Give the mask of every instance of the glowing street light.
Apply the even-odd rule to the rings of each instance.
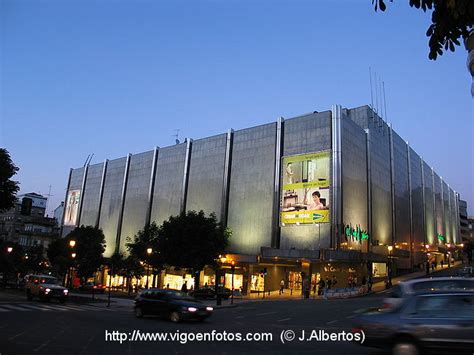
[[[147,271],[146,288],[148,289],[149,285],[149,280],[150,268],[150,264],[148,259],[147,261],[148,264]],[[146,251],[149,260],[149,256],[152,254],[153,250],[153,249],[149,247]]]
[[[69,242],[69,246],[72,248],[74,248],[76,244],[76,241],[74,240],[70,240]]]
[[[73,259],[76,258],[76,253],[72,253],[71,256]]]

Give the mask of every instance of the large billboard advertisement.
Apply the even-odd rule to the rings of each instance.
[[[79,190],[70,190],[68,193],[64,221],[64,225],[73,226],[75,226],[77,221],[79,209],[79,204],[81,195],[81,191]]]
[[[283,181],[281,195],[280,226],[320,223],[330,223],[330,212],[329,205],[330,197],[329,193],[330,189],[330,151],[283,157]]]

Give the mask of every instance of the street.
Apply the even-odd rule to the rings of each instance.
[[[56,302],[45,303],[36,301],[28,302],[22,293],[0,293],[0,351],[1,355],[34,353],[41,354],[144,354],[156,352],[178,354],[198,353],[227,354],[248,353],[255,354],[268,352],[277,354],[298,353],[324,353],[380,354],[379,350],[362,347],[353,342],[337,341],[317,341],[314,337],[310,339],[311,332],[315,330],[323,330],[328,333],[333,332],[351,332],[351,320],[359,310],[380,305],[383,298],[383,292],[360,297],[335,300],[301,300],[241,301],[237,307],[216,309],[213,316],[204,322],[186,322],[175,324],[167,320],[150,317],[139,319],[133,315],[132,307],[126,303],[113,305],[108,309],[105,303],[75,303],[71,302],[61,305]],[[215,334],[242,333],[244,338],[247,333],[272,333],[272,339],[257,341],[226,341]],[[130,341],[130,336],[139,332],[139,334],[164,332],[180,338],[166,341]],[[184,336],[183,333],[214,333],[214,341],[196,341]],[[452,272],[452,270],[444,270],[436,275],[443,276]],[[288,340],[288,331],[294,332],[294,340]],[[285,335],[283,344],[281,337]]]

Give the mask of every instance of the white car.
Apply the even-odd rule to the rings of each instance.
[[[401,304],[403,299],[410,295],[418,293],[434,292],[452,290],[474,290],[474,279],[469,279],[462,277],[432,277],[430,278],[425,278],[417,279],[401,282],[390,289],[387,296],[383,302],[385,308],[392,308]]]

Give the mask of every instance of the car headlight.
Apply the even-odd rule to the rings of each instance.
[[[206,306],[206,311],[213,311],[213,307],[208,306],[207,308]]]
[[[46,294],[52,291],[51,290],[50,288],[46,288],[45,291]]]
[[[63,290],[63,292],[66,296],[67,295],[69,291],[66,289],[67,290]]]
[[[193,307],[188,307],[188,309],[186,309],[190,312],[196,312],[197,310],[197,308]]]

